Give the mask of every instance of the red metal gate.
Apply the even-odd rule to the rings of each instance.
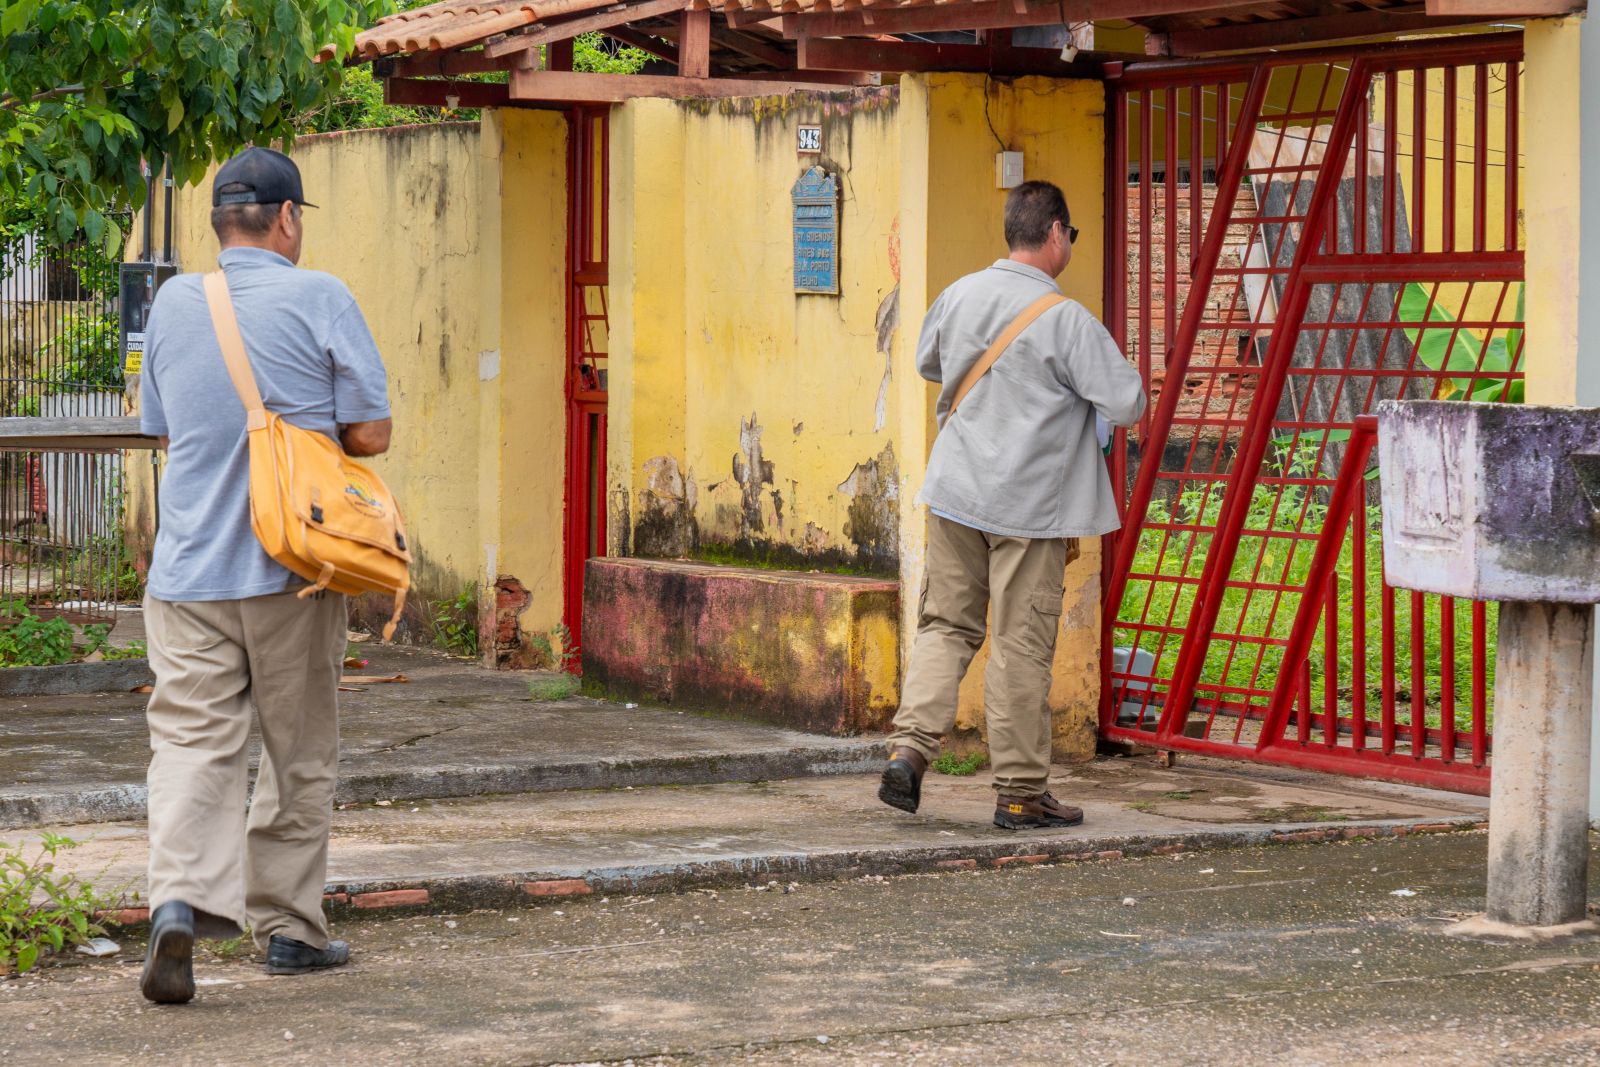
[[[1518,230],[1520,37],[1508,35],[1187,64],[1131,67],[1110,85],[1108,326],[1138,364],[1152,393],[1152,411],[1114,451],[1113,471],[1126,501],[1124,532],[1108,544],[1103,736],[1176,749],[1487,792],[1495,607],[1391,590],[1382,579],[1371,412],[1379,400],[1403,397],[1519,401],[1523,263]]]
[[[575,648],[580,647],[585,562],[606,552],[606,453],[608,318],[608,107],[574,108],[569,115],[568,161],[567,440],[565,507],[565,619]]]

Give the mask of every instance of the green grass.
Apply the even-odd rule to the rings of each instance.
[[[1239,587],[1245,581],[1303,589],[1315,554],[1315,541],[1281,536],[1297,530],[1319,534],[1326,518],[1325,492],[1279,481],[1256,486],[1239,546],[1200,677],[1202,696],[1218,685],[1267,691],[1247,699],[1260,707],[1276,682],[1282,662],[1282,648],[1229,640],[1227,634],[1288,640],[1300,602],[1300,593]],[[1413,649],[1420,645],[1423,663],[1422,684],[1428,726],[1439,726],[1444,642],[1440,596],[1423,595],[1420,625],[1412,625],[1411,594],[1400,590],[1395,597],[1394,667],[1397,719],[1407,720],[1411,703]],[[1331,673],[1340,707],[1349,714],[1356,662],[1352,623],[1358,614],[1354,539],[1347,533],[1335,569],[1337,627],[1331,669],[1326,644],[1326,611],[1312,642],[1309,660],[1311,710],[1320,714]],[[1361,614],[1365,622],[1364,684],[1369,722],[1380,715],[1384,676],[1381,517],[1376,506],[1366,509]],[[1141,532],[1133,568],[1136,573],[1199,579],[1212,547],[1211,533],[1147,528]],[[1117,620],[1184,628],[1194,607],[1197,584],[1130,578]],[[1455,715],[1458,729],[1471,726],[1472,603],[1458,600],[1454,606]],[[1149,506],[1146,523],[1177,523],[1215,529],[1221,513],[1222,485],[1183,493],[1173,508],[1160,501]],[[1294,456],[1281,446],[1269,468],[1269,477],[1310,477],[1314,472],[1317,444],[1303,445]],[[1171,634],[1160,648],[1160,634],[1142,634],[1143,648],[1157,656],[1156,678],[1171,678],[1181,649],[1181,639]],[[1486,691],[1493,693],[1497,604],[1486,605]]]
[[[564,700],[576,695],[579,691],[581,684],[578,678],[568,673],[561,673],[554,675],[536,678],[531,681],[529,687],[531,699],[536,702],[554,702]]]
[[[954,753],[944,753],[931,763],[931,768],[941,774],[956,776],[972,776],[989,763],[988,754],[981,752],[972,752],[962,757]]]

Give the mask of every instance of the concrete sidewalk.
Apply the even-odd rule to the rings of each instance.
[[[986,779],[929,775],[922,811],[910,817],[876,801],[876,776],[860,775],[677,787],[629,788],[352,805],[335,812],[328,891],[338,907],[439,905],[456,909],[517,904],[532,896],[655,891],[958,868],[1108,859],[1162,852],[1471,828],[1485,816],[1484,799],[1290,772],[1267,775],[1200,760],[1164,770],[1149,758],[1119,758],[1055,769],[1054,792],[1086,807],[1086,824],[1066,830],[1012,833],[992,827],[993,791]],[[50,828],[83,843],[57,860],[106,890],[142,893],[147,842],[142,822]]]
[[[1036,866],[800,885],[790,891],[737,889],[662,896],[569,898],[536,908],[339,922],[335,932],[353,942],[352,964],[333,973],[269,979],[251,949],[206,946],[196,965],[199,999],[184,1008],[149,1008],[135,990],[142,945],[127,938],[122,958],[55,966],[0,985],[0,1063],[38,1064],[528,1065],[566,1063],[825,1065],[1228,1067],[1458,1067],[1493,1064],[1551,1067],[1600,1063],[1600,943],[1506,944],[1446,937],[1450,920],[1483,907],[1484,835],[1455,834],[1057,866]]]
[[[877,740],[822,737],[761,725],[582,699],[536,704],[529,700],[530,675],[493,672],[428,651],[365,644],[358,647],[370,665],[350,673],[364,676],[405,674],[408,683],[367,685],[362,692],[342,693],[340,799],[346,801],[451,797],[566,789],[735,781],[863,771],[876,764],[880,748]],[[127,693],[0,700],[0,827],[143,818],[149,748],[144,719],[145,695]]]

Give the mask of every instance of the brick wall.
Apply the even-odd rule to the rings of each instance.
[[[1127,352],[1133,358],[1140,356],[1143,303],[1141,275],[1143,247],[1149,247],[1150,387],[1152,407],[1166,384],[1167,312],[1171,307],[1174,325],[1179,322],[1190,295],[1193,246],[1203,239],[1205,224],[1214,211],[1218,191],[1213,184],[1202,188],[1200,219],[1194,219],[1189,185],[1178,186],[1176,212],[1169,216],[1164,186],[1153,184],[1148,229],[1143,218],[1140,186],[1131,183],[1126,189],[1127,231]],[[1177,412],[1180,418],[1224,418],[1231,410],[1236,418],[1247,411],[1256,376],[1227,370],[1240,365],[1241,335],[1249,334],[1248,325],[1237,328],[1201,330]],[[1248,318],[1245,296],[1237,274],[1217,279],[1206,295],[1205,322],[1219,322],[1231,316],[1242,322]],[[1229,226],[1219,266],[1238,269],[1244,259],[1253,228],[1249,222]],[[1253,197],[1241,185],[1234,215],[1249,218],[1254,214]],[[1190,428],[1180,425],[1173,427],[1173,438],[1188,440]],[[1168,276],[1168,227],[1176,240]],[[1204,373],[1215,366],[1221,373]]]

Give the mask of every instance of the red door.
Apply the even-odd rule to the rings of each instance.
[[[587,559],[606,553],[607,283],[608,107],[574,108],[569,115],[568,187],[567,406],[567,473],[565,493],[564,614],[574,649],[581,647],[584,570]]]

